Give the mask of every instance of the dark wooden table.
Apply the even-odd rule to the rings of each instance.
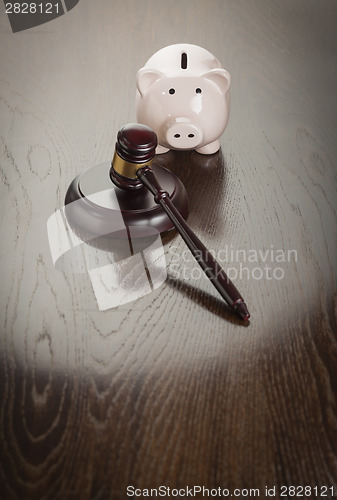
[[[337,344],[336,340],[337,86],[337,3],[330,0],[238,0],[96,1],[83,0],[67,14],[39,27],[13,34],[1,3],[0,30],[1,67],[0,71],[1,263],[1,323],[0,498],[5,499],[118,499],[140,494],[146,499],[146,489],[178,489],[199,486],[242,498],[266,495],[266,486],[278,498],[337,496]],[[221,140],[221,152],[208,158],[193,152],[168,152],[157,160],[175,172],[184,182],[190,198],[189,224],[229,271],[249,306],[252,320],[246,327],[230,313],[212,286],[200,273],[177,233],[162,234],[168,273],[164,285],[136,300],[100,312],[88,273],[71,274],[54,268],[47,235],[47,219],[63,206],[66,189],[76,173],[112,158],[117,129],[135,119],[135,75],[152,53],[164,46],[182,41],[201,45],[216,55],[232,75],[232,105],[230,122]]]

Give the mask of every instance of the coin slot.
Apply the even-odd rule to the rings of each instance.
[[[187,69],[187,53],[183,52],[181,55],[181,69]]]

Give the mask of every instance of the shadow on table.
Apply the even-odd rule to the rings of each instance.
[[[209,293],[202,290],[196,286],[191,285],[185,281],[173,277],[168,273],[165,283],[185,296],[187,296],[196,303],[205,309],[213,313],[231,323],[247,327],[250,325],[250,321],[241,321],[223,300],[216,297]]]
[[[217,209],[219,200],[223,201],[226,197],[227,187],[227,170],[224,157],[221,150],[213,155],[203,155],[199,154],[194,151],[172,151],[172,150],[162,155],[157,155],[154,161],[158,164],[168,169],[180,178],[187,191],[189,199],[189,214],[188,221],[200,230],[203,234],[213,234],[223,228],[224,219],[222,214]]]

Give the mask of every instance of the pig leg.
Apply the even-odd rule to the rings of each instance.
[[[166,148],[160,145],[159,144],[156,148],[156,154],[161,154],[165,153],[169,151],[169,148]]]
[[[197,151],[198,153],[208,155],[216,153],[220,148],[220,142],[221,141],[217,140],[200,148],[196,149],[196,153]]]

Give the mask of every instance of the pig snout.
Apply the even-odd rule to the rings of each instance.
[[[165,138],[170,147],[176,149],[194,149],[201,143],[202,139],[202,132],[198,127],[187,121],[180,121],[176,120],[178,121],[169,125],[166,131]]]

